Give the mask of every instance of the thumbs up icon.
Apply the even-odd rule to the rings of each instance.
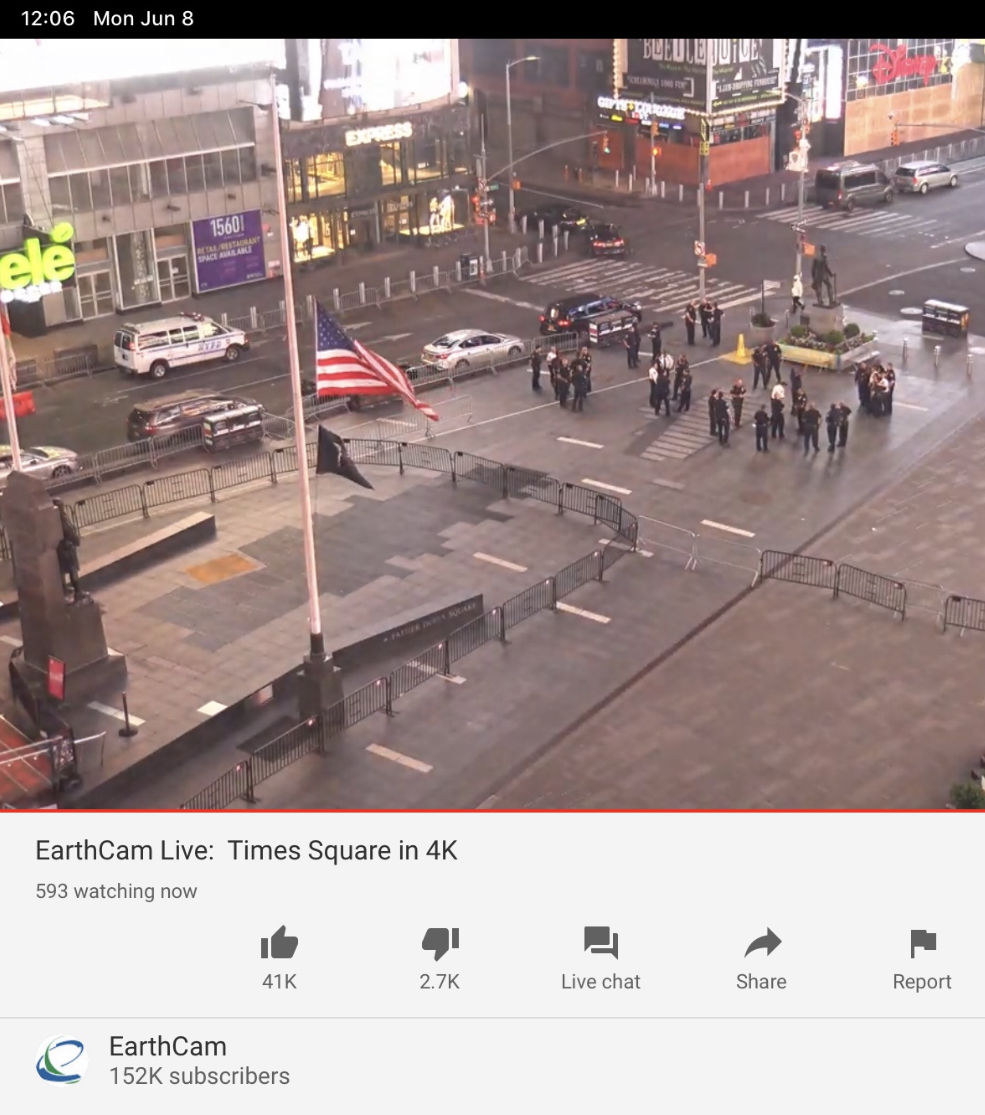
[[[286,935],[286,926],[282,926],[269,938],[261,938],[260,947],[260,954],[262,959],[293,959],[298,946],[298,938]]]

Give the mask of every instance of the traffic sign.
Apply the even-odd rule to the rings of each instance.
[[[764,280],[762,284],[764,291],[768,292],[777,290],[781,288],[782,284],[778,281]]]
[[[717,263],[717,254],[713,253],[706,253],[705,258],[705,266],[710,267],[714,267]]]
[[[693,249],[696,257],[702,257],[705,253],[705,246],[704,242],[695,239]]]
[[[699,152],[700,156],[708,156],[710,153],[710,143],[702,141],[699,146]]]

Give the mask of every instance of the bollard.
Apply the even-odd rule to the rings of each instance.
[[[770,204],[770,188],[766,186],[765,191],[765,207],[768,208]]]
[[[720,211],[724,209],[724,191],[718,191],[718,207]]]
[[[935,370],[939,368],[942,350],[940,345],[935,345],[933,351],[933,357]]]
[[[521,248],[517,247],[514,253],[514,259],[513,268],[517,271],[521,268],[523,261]]]
[[[538,236],[540,241],[543,241],[545,236],[545,223],[543,219],[538,220]]]
[[[618,190],[620,181],[620,172],[617,168],[614,173],[614,181],[615,189]]]
[[[527,233],[528,218],[526,214],[521,217],[520,225],[521,229],[521,232],[525,237]]]
[[[358,285],[359,302],[361,306],[366,304],[366,286],[365,281],[360,281]]]
[[[660,195],[661,199],[665,199],[666,194],[665,193],[666,184],[665,180],[660,180]]]
[[[278,310],[281,323],[286,325],[287,319],[287,314],[286,303],[283,299],[278,302]]]
[[[341,311],[341,297],[339,288],[333,288],[332,294],[333,298],[333,305],[336,312]]]
[[[969,380],[973,377],[974,363],[974,358],[971,352],[969,352],[966,357],[966,375]]]
[[[409,288],[412,295],[416,295],[416,270],[410,270],[409,275]]]
[[[647,194],[652,197],[654,193],[654,179],[648,176],[646,181],[647,183]]]
[[[306,314],[307,320],[313,320],[315,316],[315,298],[313,294],[307,294],[305,298]]]
[[[544,247],[543,240],[538,240],[536,247],[536,260],[538,264],[543,264],[543,249]]]
[[[392,296],[391,280],[389,276],[385,276],[383,286],[385,299],[389,300]]]
[[[678,199],[681,204],[684,200],[684,185],[680,183],[679,188],[679,197]]]
[[[131,724],[129,713],[127,694],[121,694],[124,719],[124,727],[119,730],[119,736],[127,738],[131,738],[138,733],[138,729]]]
[[[457,260],[455,265],[455,269],[456,279],[459,283],[463,281],[463,273],[461,260]]]
[[[501,257],[502,261],[502,270],[504,274],[507,270],[507,259],[508,255],[507,250],[503,249]]]
[[[749,199],[750,197],[748,189],[744,193],[744,208],[749,209]]]
[[[907,362],[908,358],[908,340],[904,336],[902,343],[902,350],[901,359],[904,366]]]
[[[628,177],[628,188],[629,192],[633,192],[635,185],[635,173],[631,170]]]
[[[781,182],[780,187],[780,200],[781,204],[785,202],[785,183]]]
[[[252,331],[256,331],[259,326],[259,318],[257,308],[254,306],[250,306],[250,327]]]
[[[563,246],[566,253],[569,248],[569,240],[570,234],[569,230],[564,230],[563,235]]]
[[[556,258],[559,254],[559,240],[558,231],[555,227],[553,238],[553,252]]]
[[[224,328],[228,328],[228,312],[223,312],[220,316],[220,323]]]
[[[432,272],[433,285],[436,290],[440,284],[440,269],[438,265],[434,265]]]

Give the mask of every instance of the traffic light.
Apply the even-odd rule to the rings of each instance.
[[[607,155],[611,154],[611,149],[609,136],[609,132],[604,132],[602,138],[602,148],[603,154]]]
[[[891,146],[895,147],[900,145],[900,136],[898,127],[894,127],[891,134]]]
[[[803,132],[799,127],[794,129],[794,137],[795,143],[799,144],[803,137]]]

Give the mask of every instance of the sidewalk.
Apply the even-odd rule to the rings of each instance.
[[[276,278],[182,299],[176,302],[142,308],[82,322],[52,327],[45,335],[33,339],[14,334],[13,343],[18,364],[36,361],[40,366],[50,362],[61,352],[95,344],[99,349],[99,370],[112,365],[112,339],[115,329],[125,321],[142,321],[189,311],[219,319],[224,312],[231,321],[249,318],[252,306],[262,313],[277,311],[283,298],[282,281]],[[352,294],[364,282],[368,288],[381,287],[388,276],[394,284],[405,282],[412,268],[422,280],[437,266],[444,273],[453,269],[461,254],[482,255],[484,242],[482,227],[472,226],[455,242],[430,250],[422,250],[411,244],[381,245],[371,252],[347,254],[343,262],[327,263],[321,266],[303,265],[295,269],[295,297],[299,304],[310,294],[332,306],[332,291],[337,288],[342,294]],[[498,229],[490,229],[490,250],[493,258],[529,243],[530,239]],[[34,386],[36,381],[32,375],[26,386]]]
[[[631,191],[627,175],[620,171],[618,188],[613,170],[573,169],[566,176],[564,163],[546,158],[527,171],[523,187],[533,192],[556,193],[576,199],[628,206],[638,205],[649,198],[647,177],[635,177]],[[985,134],[963,130],[941,138],[939,142],[924,138],[853,155],[851,159],[864,163],[875,163],[883,169],[892,168],[909,158],[949,162],[985,155]],[[722,209],[763,209],[792,203],[796,200],[798,173],[782,170],[741,180],[719,187],[713,183],[709,193],[710,205]],[[696,187],[661,181],[657,165],[656,200],[693,205],[696,200]],[[807,176],[809,198],[815,171],[838,160],[838,156],[824,156],[810,160]]]

